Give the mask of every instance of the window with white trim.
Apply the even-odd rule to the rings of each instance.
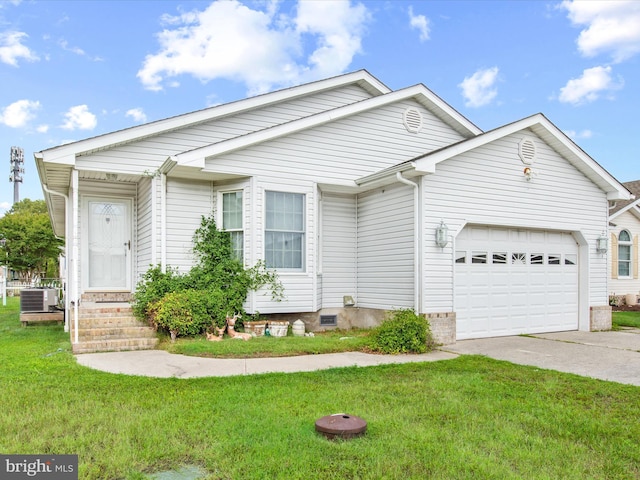
[[[304,194],[284,192],[266,191],[265,248],[265,261],[268,268],[288,269],[302,271],[304,267],[305,233],[305,198]]]
[[[627,230],[622,230],[618,237],[618,277],[631,277],[632,251],[632,238],[630,234]]]
[[[243,256],[244,235],[243,228],[243,196],[242,191],[237,191],[233,192],[227,192],[222,194],[222,229],[230,233],[233,251],[236,257],[242,261],[244,257]]]

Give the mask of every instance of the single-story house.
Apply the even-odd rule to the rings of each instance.
[[[629,200],[616,202],[610,212],[611,257],[609,293],[615,303],[637,303],[640,292],[640,283],[638,259],[639,253],[640,221],[640,180],[622,183],[635,197]]]
[[[249,266],[260,260],[277,271],[285,289],[285,301],[275,302],[261,291],[251,294],[246,303],[246,311],[306,322],[307,329],[376,325],[390,309],[410,308],[429,317],[436,338],[443,343],[472,338],[566,330],[602,329],[611,323],[607,284],[608,255],[602,244],[607,238],[610,204],[630,200],[630,192],[543,115],[538,113],[485,133],[422,84],[393,91],[367,71],[362,70],[42,150],[34,155],[55,233],[67,239],[69,313],[76,325],[84,304],[130,294],[149,265],[170,266],[186,272],[192,265],[192,236],[203,216],[215,212],[218,225],[231,232],[238,252]]]

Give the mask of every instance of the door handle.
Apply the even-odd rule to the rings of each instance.
[[[125,241],[124,245],[127,246],[128,250],[132,249],[131,248],[131,242],[130,240],[126,242]]]

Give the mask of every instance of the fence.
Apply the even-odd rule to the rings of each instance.
[[[54,288],[58,290],[58,294],[59,302],[62,303],[64,296],[64,283],[62,279],[58,278],[45,278],[41,279],[37,279],[31,282],[13,281],[7,281],[7,296],[19,296],[21,290],[29,288]]]

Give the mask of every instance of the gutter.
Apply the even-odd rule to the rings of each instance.
[[[416,183],[402,176],[402,174],[399,170],[396,174],[396,179],[402,183],[411,186],[414,191],[414,306],[416,314],[420,315],[422,311],[421,279],[422,263],[422,253],[420,249],[422,235],[421,220],[421,212],[419,198],[419,185]]]

